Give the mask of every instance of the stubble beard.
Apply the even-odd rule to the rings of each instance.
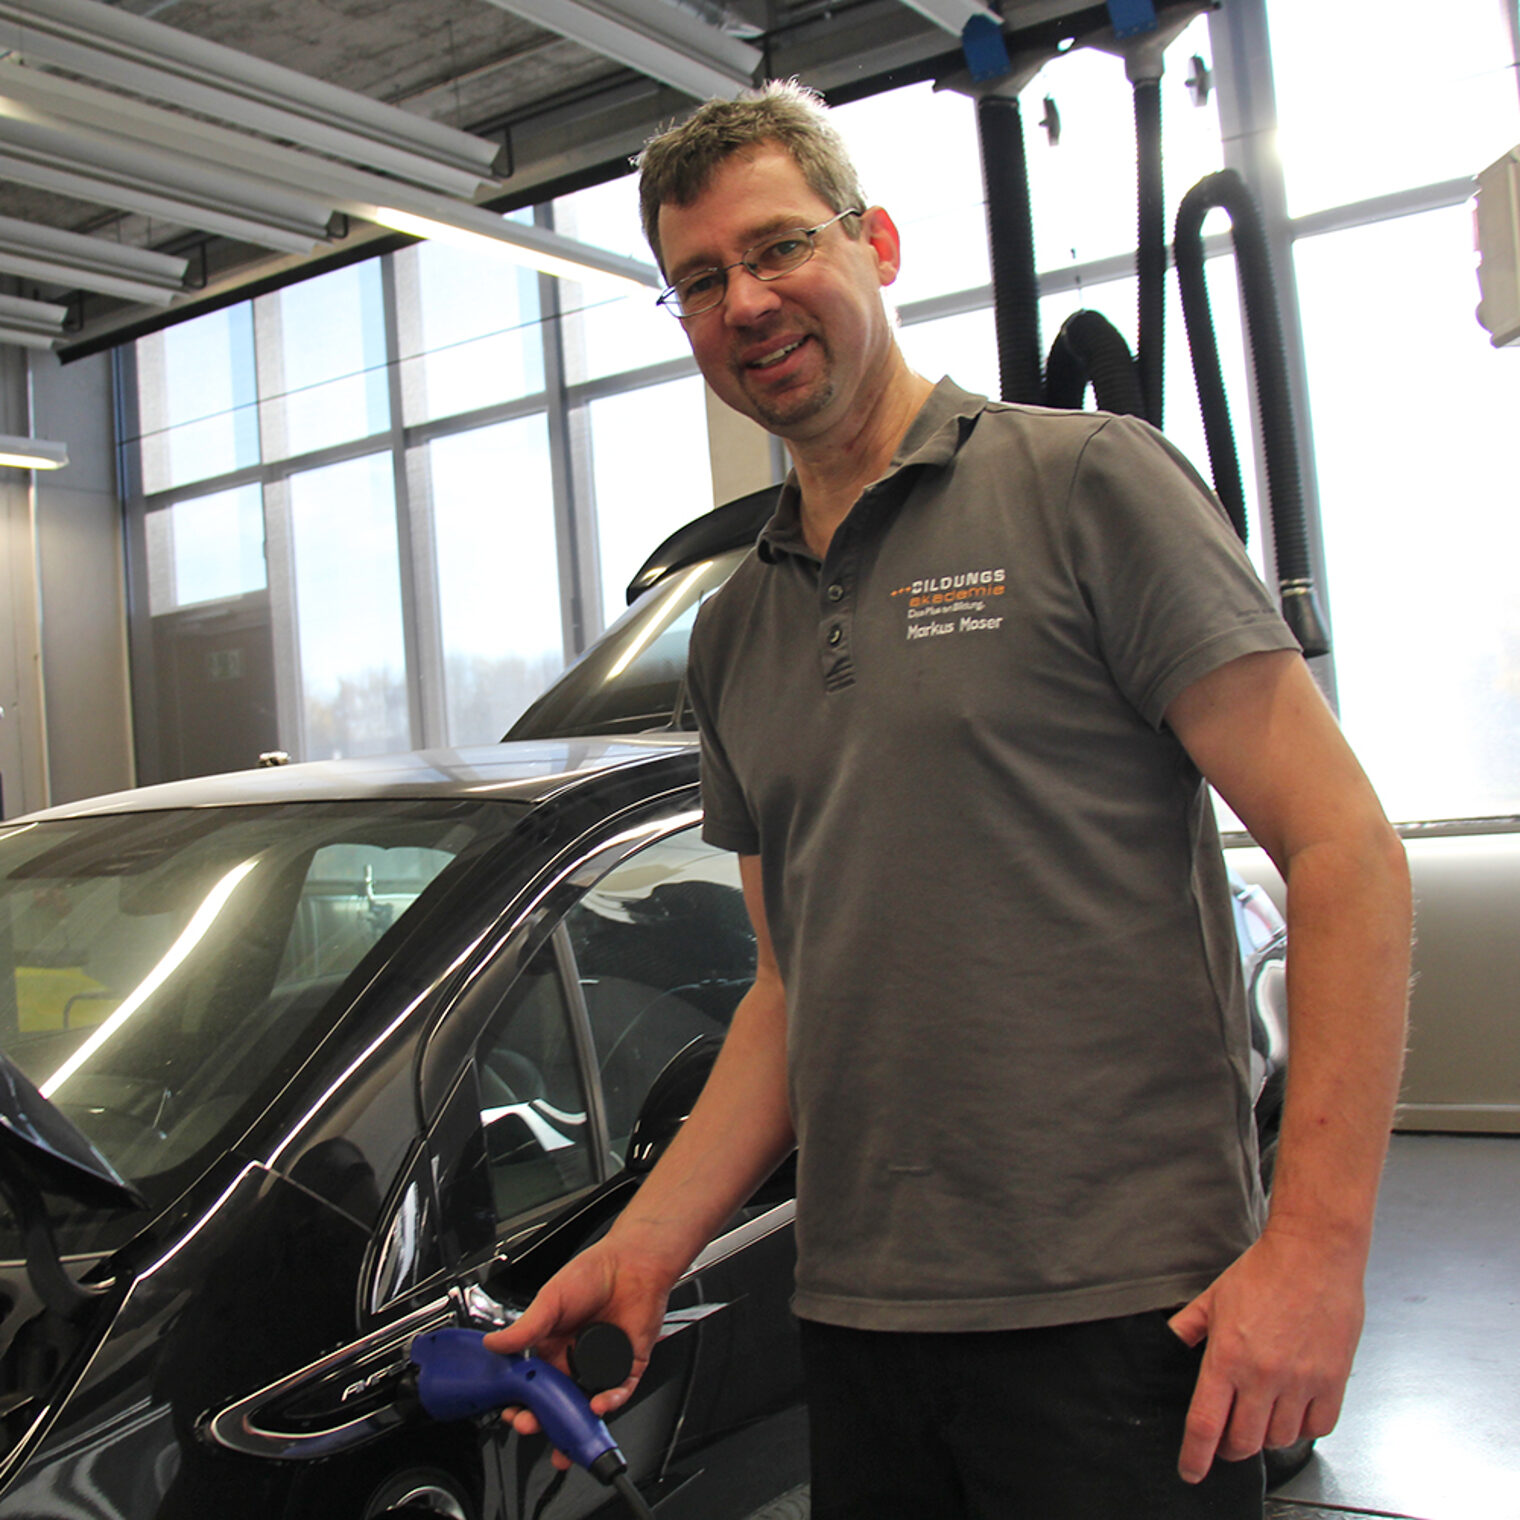
[[[809,422],[826,410],[835,397],[837,387],[825,353],[825,370],[813,382],[773,398],[756,393],[744,384],[744,377],[740,375],[740,388],[753,419],[768,431],[784,438]]]

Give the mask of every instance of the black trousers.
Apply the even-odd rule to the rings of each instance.
[[[1109,1320],[1034,1330],[941,1334],[856,1331],[810,1322],[801,1324],[809,1403],[813,1520],[1262,1520],[1264,1479],[1261,1459],[1216,1463],[1202,1485],[1186,1485],[1176,1473],[1184,1424],[1202,1353],[1181,1344],[1167,1327],[1168,1310]]]

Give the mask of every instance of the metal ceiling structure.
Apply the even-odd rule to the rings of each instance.
[[[0,342],[52,348],[65,360],[96,352],[175,321],[400,245],[410,236],[467,233],[493,238],[534,266],[656,284],[653,267],[502,218],[501,213],[621,174],[647,137],[712,94],[731,96],[766,77],[797,77],[837,103],[907,82],[1015,78],[1019,58],[1149,13],[1149,0],[1003,0],[996,13],[978,0],[388,0],[243,0],[0,0],[0,293]]]

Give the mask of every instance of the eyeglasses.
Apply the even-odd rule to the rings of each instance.
[[[722,304],[727,288],[729,271],[743,267],[756,279],[766,282],[774,281],[804,265],[814,254],[817,235],[847,216],[863,216],[863,209],[851,208],[814,227],[793,229],[773,236],[747,250],[740,260],[727,266],[702,268],[686,276],[666,289],[657,299],[657,303],[682,321],[702,314]]]

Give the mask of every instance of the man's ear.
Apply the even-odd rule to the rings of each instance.
[[[875,254],[880,282],[883,286],[893,284],[899,272],[901,259],[901,241],[899,232],[889,213],[881,206],[873,206],[864,211],[861,218],[862,238]]]

